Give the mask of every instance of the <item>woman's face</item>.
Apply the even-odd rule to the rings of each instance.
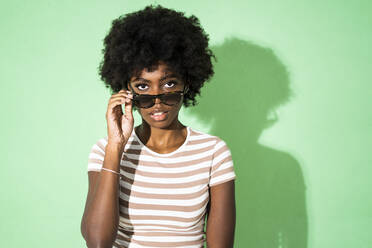
[[[129,86],[128,89],[132,89],[138,94],[143,94],[156,95],[169,92],[179,91],[183,91],[184,87],[184,83],[176,74],[172,73],[167,66],[163,63],[159,63],[158,67],[155,71],[151,72],[147,71],[146,69],[142,70],[141,74],[138,78],[133,76],[130,80],[131,88]],[[177,124],[178,120],[178,114],[183,102],[183,95],[179,102],[172,106],[167,105],[161,102],[159,98],[156,98],[155,103],[152,107],[148,108],[137,108],[143,120],[147,122],[150,126],[160,128],[165,128]],[[152,115],[157,112],[166,112],[160,115]]]

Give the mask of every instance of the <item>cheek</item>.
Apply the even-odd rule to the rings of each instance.
[[[139,108],[138,111],[142,118],[145,117],[147,117],[147,113],[145,111],[144,112],[142,108]]]

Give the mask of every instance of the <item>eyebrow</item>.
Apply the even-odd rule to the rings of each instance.
[[[177,76],[176,75],[172,73],[173,74],[167,74],[159,79],[161,80],[159,81],[162,81],[168,78],[177,78]],[[136,78],[131,82],[141,81],[148,82],[148,83],[152,81],[139,77],[138,77]]]

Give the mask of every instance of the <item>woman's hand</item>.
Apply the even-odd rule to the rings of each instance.
[[[132,110],[132,101],[133,97],[130,92],[123,89],[117,93],[112,95],[109,101],[106,116],[108,132],[108,143],[120,145],[125,145],[129,138],[131,134],[133,129],[134,121]],[[125,105],[125,116],[123,113],[121,105],[124,103]]]

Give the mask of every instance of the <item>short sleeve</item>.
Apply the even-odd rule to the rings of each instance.
[[[101,171],[103,164],[105,153],[105,148],[107,144],[107,140],[105,138],[101,138],[92,146],[88,157],[88,163],[87,170],[90,171]]]
[[[211,171],[210,175],[209,186],[211,187],[228,181],[233,180],[236,178],[236,174],[235,174],[233,162],[230,150],[226,143],[221,139],[219,137],[218,139],[214,149],[214,153],[212,161]]]

